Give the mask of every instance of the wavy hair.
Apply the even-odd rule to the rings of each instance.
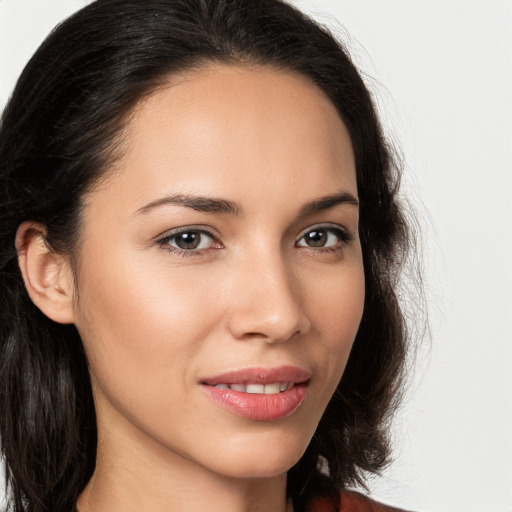
[[[360,206],[360,234],[366,281],[366,296],[362,320],[346,369],[306,452],[288,474],[287,492],[297,512],[305,511],[310,500],[319,494],[336,497],[341,489],[363,482],[366,474],[379,472],[389,460],[389,420],[399,401],[409,340],[397,296],[398,277],[409,247],[409,228],[398,200],[399,168],[381,129],[371,95],[343,45],[330,32],[282,0],[96,0],[66,20],[49,35],[26,66],[2,116],[0,130],[0,434],[9,494],[8,509],[14,512],[70,512],[94,470],[97,435],[94,405],[86,357],[75,326],[56,324],[41,313],[30,300],[22,280],[14,244],[17,227],[28,219],[46,225],[48,243],[55,252],[73,255],[79,239],[82,198],[95,182],[112,168],[116,158],[116,147],[135,105],[176,74],[212,63],[255,64],[298,73],[306,77],[329,97],[349,131],[354,150]]]

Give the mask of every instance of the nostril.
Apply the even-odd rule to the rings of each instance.
[[[309,330],[309,321],[302,321],[300,325],[296,322],[292,324],[283,322],[261,322],[258,329],[244,329],[243,324],[239,323],[240,319],[236,320],[232,319],[230,325],[230,332],[236,339],[248,341],[253,340],[260,340],[269,343],[278,343],[288,341],[303,334]]]

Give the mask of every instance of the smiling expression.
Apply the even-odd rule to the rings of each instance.
[[[354,157],[348,132],[330,101],[303,76],[264,68],[213,65],[170,79],[169,86],[155,92],[136,107],[123,138],[125,152],[108,178],[86,195],[78,260],[75,322],[85,345],[93,384],[101,447],[143,446],[145,456],[175,463],[186,461],[219,474],[237,477],[279,475],[295,464],[305,450],[343,372],[362,315],[364,295],[364,276],[358,232],[357,192]]]

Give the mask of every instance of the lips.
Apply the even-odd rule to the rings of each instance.
[[[249,368],[225,373],[203,379],[200,383],[203,390],[210,399],[223,408],[239,416],[256,421],[272,421],[289,416],[300,406],[305,397],[309,380],[311,376],[310,372],[302,368],[290,366],[282,366],[275,368]]]
[[[211,377],[203,378],[201,382],[212,387],[218,384],[227,384],[227,385],[248,383],[253,384],[272,384],[278,382],[285,382],[302,383],[310,379],[311,375],[309,371],[299,367],[289,366],[283,366],[275,368],[250,368],[228,372]]]

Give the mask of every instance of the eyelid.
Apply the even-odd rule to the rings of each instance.
[[[328,230],[330,229],[335,231],[342,232],[345,236],[349,237],[353,237],[352,233],[347,228],[342,225],[333,223],[321,223],[317,224],[314,224],[302,230],[302,231],[297,239],[298,241],[302,238],[308,233],[312,231],[317,230],[323,229]]]
[[[206,225],[186,225],[164,231],[155,238],[157,242],[161,240],[166,239],[179,234],[189,232],[196,232],[203,233],[209,235],[213,238],[218,239],[219,235],[217,231],[210,227]]]

